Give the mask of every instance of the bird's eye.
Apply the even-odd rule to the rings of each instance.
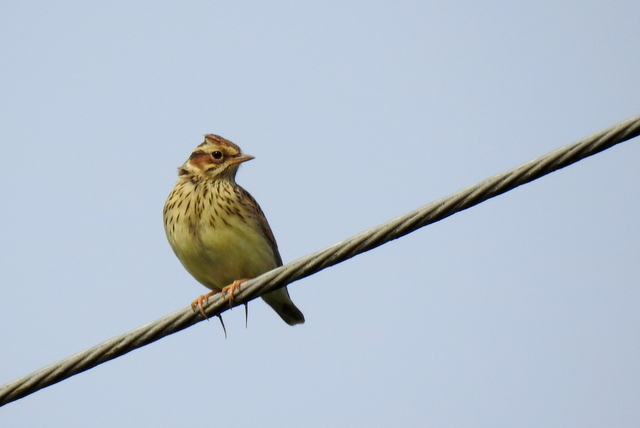
[[[221,151],[215,151],[211,153],[211,154],[214,159],[219,160],[223,157],[223,155]]]

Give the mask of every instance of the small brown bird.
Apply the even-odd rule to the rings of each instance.
[[[238,146],[220,136],[208,134],[187,160],[178,170],[179,179],[166,201],[163,212],[165,232],[172,249],[188,272],[198,281],[213,291],[200,297],[191,304],[194,311],[197,306],[206,318],[203,308],[210,296],[219,292],[230,292],[229,300],[232,304],[234,290],[248,280],[283,264],[271,229],[260,207],[253,197],[234,181],[240,163],[253,159],[251,155],[243,154]],[[304,316],[291,300],[285,287],[261,296],[265,300],[288,325],[304,324]]]

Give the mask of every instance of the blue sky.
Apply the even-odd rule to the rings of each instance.
[[[286,263],[627,118],[640,113],[638,2],[275,2],[257,4],[248,2],[4,2],[0,6],[0,120],[3,154],[0,158],[0,279],[2,294],[0,301],[0,385],[186,306],[206,290],[188,275],[170,249],[162,229],[161,208],[176,179],[176,171],[207,132],[223,135],[257,158],[241,167],[237,180],[259,201],[271,225]],[[203,323],[1,408],[0,424],[13,427],[212,426],[240,427],[465,426],[635,426],[640,416],[640,330],[639,243],[640,147],[633,140],[290,286],[291,297],[308,319],[305,325],[289,328],[261,300],[250,304],[248,329],[239,308],[224,315],[229,335],[225,341],[217,321]]]

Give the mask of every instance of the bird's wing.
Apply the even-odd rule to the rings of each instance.
[[[273,251],[277,266],[282,266],[282,261],[274,235],[262,210],[254,198],[245,190],[239,186],[238,186],[241,191],[241,199],[243,204],[253,213],[261,232],[267,239]]]

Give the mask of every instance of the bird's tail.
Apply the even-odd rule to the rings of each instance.
[[[262,299],[277,312],[280,317],[288,324],[292,326],[297,324],[301,324],[305,322],[304,316],[291,300],[286,287],[284,287],[262,296]]]

